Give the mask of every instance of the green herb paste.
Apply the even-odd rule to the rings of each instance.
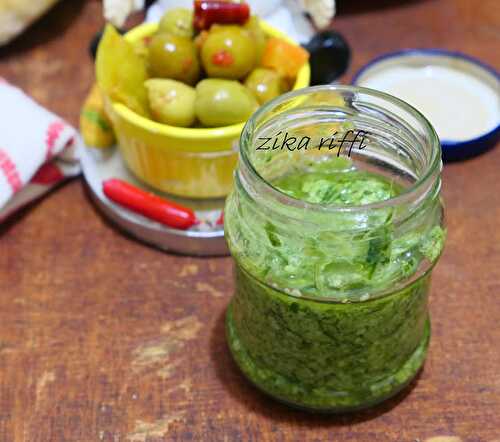
[[[404,387],[416,374],[424,361],[429,340],[429,326],[427,300],[430,272],[426,272],[405,286],[397,283],[410,280],[423,261],[434,263],[441,252],[444,241],[444,232],[440,226],[441,204],[438,197],[426,203],[424,223],[416,213],[414,227],[396,233],[392,210],[383,210],[363,217],[355,216],[331,218],[332,224],[309,235],[292,232],[301,226],[258,214],[249,196],[233,194],[228,200],[226,211],[226,227],[229,244],[236,261],[236,292],[227,314],[227,332],[230,348],[240,368],[255,385],[282,401],[308,409],[337,411],[361,408],[379,402]],[[370,204],[397,196],[402,190],[384,178],[354,168],[343,159],[315,163],[304,171],[296,171],[273,182],[275,187],[296,199],[326,205],[346,206]],[[384,292],[381,296],[370,297],[375,292]]]

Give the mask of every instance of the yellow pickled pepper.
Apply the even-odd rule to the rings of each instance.
[[[105,148],[112,147],[115,143],[115,135],[110,121],[104,110],[104,106],[100,91],[96,83],[92,88],[83,105],[80,115],[80,128],[83,139],[86,145],[90,147]]]

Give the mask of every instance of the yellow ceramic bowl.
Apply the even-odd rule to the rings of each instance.
[[[233,179],[232,175],[237,161],[237,145],[244,123],[216,128],[182,128],[162,124],[140,116],[120,103],[112,103],[105,97],[107,111],[113,123],[121,152],[126,163],[136,176],[154,188],[178,196],[192,198],[213,198],[226,196],[231,189]],[[133,43],[154,33],[157,29],[157,24],[142,24],[126,34],[125,38]],[[299,71],[293,89],[308,87],[310,78],[310,68],[307,63]],[[281,37],[291,41],[280,32],[262,21],[261,26],[268,35]]]

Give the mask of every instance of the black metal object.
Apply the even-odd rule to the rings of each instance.
[[[304,47],[310,52],[311,78],[311,85],[327,84],[334,81],[346,72],[350,62],[351,52],[348,44],[341,34],[334,31],[322,31],[314,36]]]

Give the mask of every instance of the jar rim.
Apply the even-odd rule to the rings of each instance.
[[[348,85],[334,85],[330,84],[304,88],[286,93],[270,101],[259,108],[247,121],[240,136],[240,158],[251,178],[255,180],[264,187],[267,195],[275,200],[298,208],[316,211],[352,213],[374,209],[381,209],[411,202],[431,189],[442,168],[441,151],[439,139],[434,128],[424,115],[413,106],[398,98],[387,93],[368,88]],[[429,141],[431,148],[431,155],[421,176],[416,179],[414,183],[397,195],[385,200],[367,204],[357,205],[339,205],[316,203],[293,198],[272,185],[257,171],[249,157],[243,139],[250,138],[258,120],[272,109],[291,99],[313,93],[326,91],[342,92],[354,94],[359,93],[384,100],[391,104],[399,107],[407,112],[421,124]]]

